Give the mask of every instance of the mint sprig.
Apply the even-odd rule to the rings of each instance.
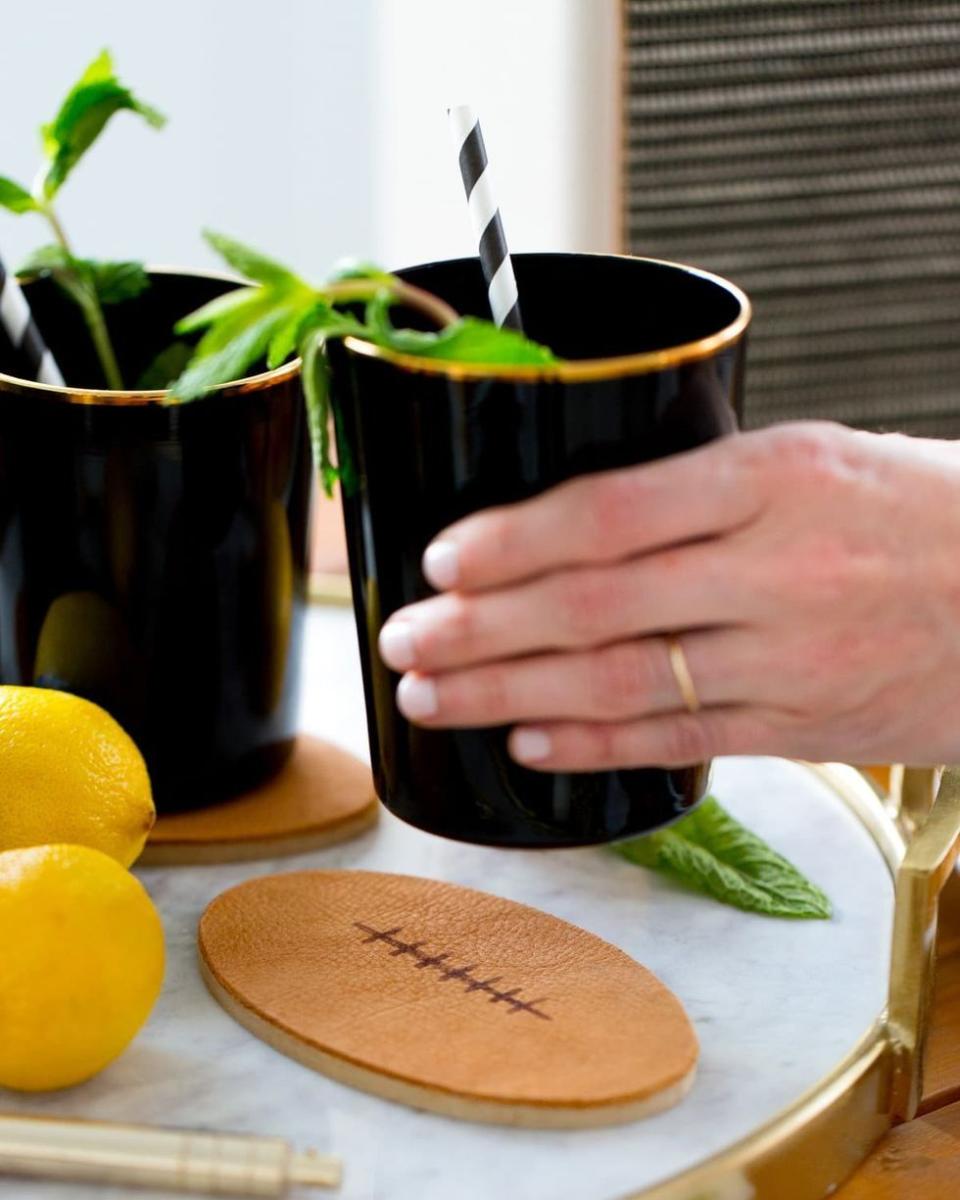
[[[34,193],[41,206],[54,198],[76,165],[100,135],[110,118],[120,111],[130,111],[138,115],[155,128],[161,128],[166,120],[157,110],[139,100],[116,76],[110,52],[103,50],[92,62],[66,96],[53,120],[41,128],[43,147],[47,162]]]
[[[460,316],[443,301],[372,264],[349,260],[338,265],[325,282],[315,287],[283,265],[230,238],[208,231],[204,237],[229,265],[254,284],[222,295],[180,321],[175,328],[179,335],[204,331],[192,361],[171,387],[171,399],[183,402],[194,400],[216,386],[235,381],[263,360],[272,369],[297,352],[303,360],[303,381],[313,447],[324,488],[329,496],[337,479],[352,487],[350,464],[332,461],[329,428],[329,372],[326,350],[330,340],[352,335],[399,352],[440,359],[490,364],[505,363],[544,366],[557,361],[550,350],[513,331],[501,329],[489,321]],[[391,308],[401,304],[423,311],[440,327],[435,333],[397,328],[391,322]]]
[[[38,250],[19,268],[18,274],[51,276],[81,309],[101,365],[107,386],[115,390],[124,387],[102,308],[132,297],[149,285],[143,264],[132,262],[100,262],[75,256],[53,205],[64,183],[116,113],[130,110],[156,129],[164,125],[164,118],[152,107],[142,102],[117,78],[109,51],[104,50],[88,67],[67,94],[53,120],[40,128],[44,160],[32,190],[6,177],[0,177],[0,206],[15,214],[36,213],[49,225],[56,243]]]
[[[739,823],[712,797],[707,797],[696,809],[669,827],[644,836],[617,843],[612,849],[633,863],[666,873],[723,902],[743,910],[778,917],[828,919],[833,911],[826,895],[764,841]]]

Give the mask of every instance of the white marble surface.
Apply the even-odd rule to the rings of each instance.
[[[714,789],[721,801],[783,851],[831,894],[837,912],[832,922],[785,922],[743,914],[682,890],[601,850],[506,852],[449,843],[414,830],[385,815],[378,829],[345,846],[278,861],[205,868],[145,869],[139,872],[163,914],[168,940],[168,973],[163,995],[147,1027],[124,1056],[92,1082],[68,1092],[34,1098],[0,1092],[0,1109],[271,1133],[343,1154],[348,1169],[342,1195],[349,1200],[548,1200],[611,1200],[676,1173],[740,1138],[822,1077],[867,1029],[883,1005],[892,901],[891,881],[879,854],[856,820],[803,768],[774,760],[725,760],[716,767]],[[676,1109],[641,1123],[600,1131],[530,1132],[467,1124],[409,1110],[340,1086],[273,1051],[235,1024],[208,996],[196,970],[194,932],[207,901],[233,883],[268,872],[332,866],[382,868],[456,881],[536,905],[616,943],[658,973],[680,996],[696,1025],[703,1050],[698,1078],[689,1097]],[[312,612],[304,727],[366,755],[362,695],[351,616],[343,610]],[[119,1194],[106,1188],[0,1180],[2,1200],[90,1200]]]

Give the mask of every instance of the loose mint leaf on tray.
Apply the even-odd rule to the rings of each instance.
[[[20,214],[37,210],[38,206],[36,201],[28,190],[9,178],[0,177],[0,205],[13,213]]]
[[[90,65],[67,95],[54,119],[41,130],[44,150],[48,163],[42,184],[42,196],[45,201],[51,201],[78,162],[99,136],[112,116],[123,110],[134,112],[155,128],[161,128],[166,120],[157,110],[141,101],[117,79],[109,52],[104,50]]]
[[[698,808],[669,827],[644,836],[617,843],[612,849],[633,863],[666,873],[725,903],[744,910],[779,917],[826,919],[832,915],[832,906],[826,895],[764,841],[739,823],[712,797],[707,797]]]

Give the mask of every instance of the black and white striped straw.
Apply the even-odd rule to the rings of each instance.
[[[14,275],[8,273],[0,258],[0,321],[9,339],[22,362],[24,377],[54,386],[64,386],[64,378],[35,321],[26,299]]]
[[[498,325],[522,331],[522,326],[517,285],[491,180],[491,174],[479,121],[470,106],[456,106],[448,110],[451,128],[459,156],[459,165],[471,217],[479,244],[479,253],[494,322]]]

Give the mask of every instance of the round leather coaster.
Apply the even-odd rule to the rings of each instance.
[[[299,853],[355,836],[375,823],[379,811],[369,768],[346,751],[316,738],[300,734],[291,757],[279,773],[261,787],[226,803],[186,812],[159,816],[138,863],[145,865],[221,863]]]
[[[655,976],[617,948],[572,925],[533,908],[459,886],[414,877],[361,871],[310,871],[264,877],[231,888],[209,904],[198,927],[201,970],[211,993],[236,1020],[280,1051],[340,1081],[384,1097],[454,1117],[527,1127],[568,1128],[619,1123],[662,1110],[681,1098],[692,1082],[698,1050],[695,1033],[678,999]]]

